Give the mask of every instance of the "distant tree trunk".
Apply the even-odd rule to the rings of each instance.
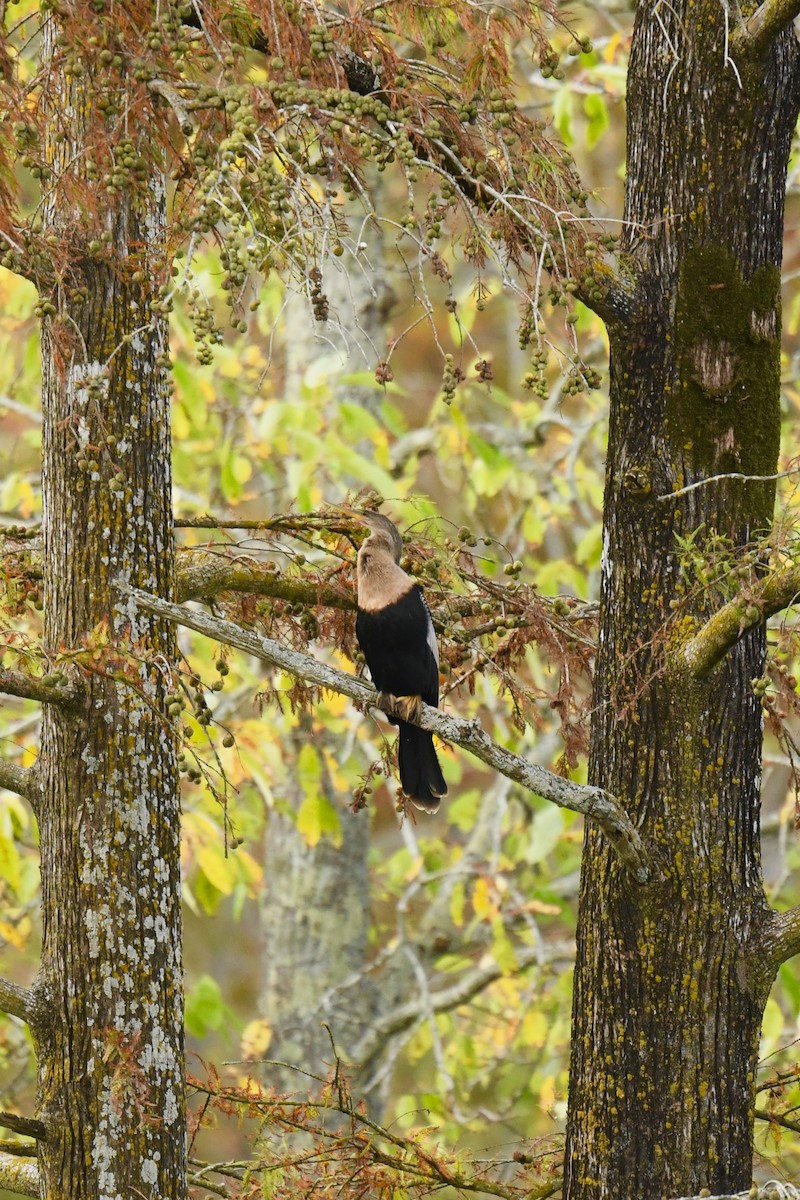
[[[630,324],[611,328],[611,411],[605,504],[603,597],[590,778],[626,801],[655,856],[660,878],[641,890],[622,874],[601,833],[586,829],[575,986],[566,1172],[568,1200],[672,1196],[745,1190],[751,1182],[753,1086],[761,1018],[774,968],[759,941],[770,920],[761,880],[759,841],[761,710],[750,681],[764,671],[764,627],[745,636],[706,678],[693,677],[680,663],[678,650],[716,603],[682,568],[677,536],[723,534],[738,548],[769,528],[775,485],[721,480],[665,501],[661,496],[720,473],[774,473],[779,443],[780,264],[787,160],[798,109],[798,52],[793,32],[783,33],[760,61],[736,60],[742,80],[725,56],[724,9],[712,2],[674,4],[638,6],[629,72],[627,218],[636,227],[638,283]]]
[[[261,910],[265,952],[261,1007],[273,1029],[270,1056],[308,1073],[324,1075],[334,1059],[331,1035],[338,1053],[347,1058],[375,1012],[376,992],[366,973],[369,953],[370,889],[368,863],[369,813],[352,814],[346,807],[347,797],[335,794],[323,765],[320,787],[339,813],[344,836],[339,847],[327,836],[310,847],[288,814],[273,812],[269,820],[265,867],[266,886]],[[270,1068],[269,1083],[289,1092],[308,1091],[308,1079],[298,1072]],[[296,764],[302,744],[310,737],[310,718],[301,718],[297,736],[288,740],[287,751]],[[286,797],[297,812],[303,799],[298,789]],[[329,1024],[330,1036],[321,1022]]]
[[[351,795],[338,794],[323,766],[320,786],[340,817],[343,837],[339,847],[326,836],[310,847],[290,815],[276,810],[270,814],[265,861],[266,887],[261,910],[265,955],[261,1007],[273,1030],[269,1056],[312,1074],[324,1073],[333,1060],[332,1035],[337,1052],[347,1061],[369,1027],[381,999],[369,974],[370,882],[369,875],[370,813],[350,811]],[[392,295],[386,285],[382,241],[372,230],[370,241],[372,272],[347,271],[331,258],[322,280],[333,320],[317,327],[305,295],[294,296],[287,306],[287,326],[292,332],[287,341],[287,394],[300,393],[308,368],[322,359],[326,364],[335,404],[345,397],[375,412],[380,400],[375,388],[354,387],[341,379],[374,366],[386,340],[386,318]],[[296,1072],[271,1067],[269,1082],[287,1091],[307,1090],[307,1080]],[[303,745],[311,739],[311,718],[301,718],[296,735],[286,740],[287,758],[295,764]],[[368,1097],[372,1116],[380,1117],[383,1102],[375,1090]],[[286,797],[296,813],[303,798],[297,786]],[[364,1080],[356,1073],[353,1090],[360,1096]],[[328,500],[340,503],[342,495],[331,495]]]
[[[75,709],[45,708],[42,736],[40,823],[45,941],[37,990],[45,1017],[36,1030],[41,1115],[50,1132],[40,1151],[41,1195],[49,1200],[114,1200],[144,1197],[178,1200],[186,1195],[178,786],[175,748],[164,705],[175,655],[174,630],[161,621],[128,612],[114,595],[117,576],[164,596],[173,594],[173,543],[170,485],[169,381],[162,358],[167,349],[167,317],[153,308],[158,281],[166,279],[165,183],[143,114],[132,107],[126,148],[115,128],[117,161],[126,179],[108,190],[87,180],[86,161],[98,152],[89,122],[97,120],[96,101],[104,86],[91,62],[80,79],[66,77],[63,55],[54,54],[45,68],[59,78],[59,103],[49,115],[49,157],[56,180],[43,216],[59,263],[43,321],[45,647],[52,656],[78,654],[87,696]],[[126,644],[130,635],[136,656],[109,662],[106,643]],[[45,33],[51,49],[59,27],[50,19]],[[120,112],[134,98],[123,91]]]

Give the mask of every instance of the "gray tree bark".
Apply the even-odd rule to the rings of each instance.
[[[46,19],[47,62],[57,99],[48,114],[48,156],[57,185],[50,190],[43,221],[59,256],[43,319],[43,498],[45,649],[68,672],[77,661],[85,691],[80,705],[46,705],[43,718],[38,815],[41,837],[44,940],[33,1029],[38,1060],[40,1112],[48,1134],[39,1152],[41,1195],[49,1200],[105,1200],[141,1196],[180,1200],[186,1193],[178,783],[175,742],[165,713],[176,649],[173,627],[121,605],[113,583],[118,576],[168,597],[175,590],[170,479],[169,378],[164,366],[168,321],[158,307],[157,286],[168,278],[165,224],[165,180],[133,94],[119,91],[132,106],[128,150],[134,170],[125,186],[108,190],[88,178],[85,163],[96,152],[100,72],[93,61],[80,78],[65,74],[65,55],[52,52],[59,27],[56,17]],[[108,656],[108,643],[131,650]]]

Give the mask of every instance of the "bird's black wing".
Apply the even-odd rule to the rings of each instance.
[[[434,706],[438,705],[438,649],[432,620],[419,584],[414,585],[398,600],[376,611],[358,610],[356,633],[374,684],[378,690],[400,696],[421,696],[424,702]]]

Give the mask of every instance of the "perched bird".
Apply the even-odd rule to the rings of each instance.
[[[396,526],[379,512],[350,511],[372,531],[359,549],[357,557],[357,610],[356,633],[374,684],[379,693],[399,699],[406,715],[412,717],[419,712],[420,701],[437,707],[439,696],[439,655],[433,623],[419,584],[400,567],[402,540]],[[436,812],[447,789],[434,747],[432,734],[398,717],[389,716],[389,720],[399,727],[399,772],[402,789],[416,807],[430,813]]]

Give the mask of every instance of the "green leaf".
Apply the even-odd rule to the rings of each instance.
[[[517,960],[513,945],[508,935],[502,914],[498,914],[491,920],[492,934],[492,951],[498,964],[505,974],[513,974],[517,968]]]
[[[314,848],[324,835],[328,835],[336,846],[341,845],[342,835],[340,818],[335,808],[324,795],[318,793],[304,798],[297,815],[297,828],[309,846]]]
[[[530,864],[539,863],[549,855],[559,841],[564,829],[564,816],[562,810],[553,804],[548,804],[536,812],[529,832],[529,843],[524,859]]]
[[[176,359],[173,366],[173,373],[176,385],[177,402],[192,427],[192,431],[196,433],[204,428],[208,421],[208,409],[200,378],[186,360]]]
[[[231,894],[237,879],[237,871],[235,863],[231,857],[226,857],[222,846],[217,843],[208,843],[201,846],[197,852],[197,861],[202,872],[217,890],[224,895]]]
[[[586,136],[587,148],[592,149],[600,139],[609,126],[609,118],[606,104],[602,95],[593,93],[586,96],[583,103],[584,111],[588,119]]]
[[[762,1024],[760,1050],[759,1055],[763,1058],[772,1053],[784,1036],[784,1017],[781,1009],[774,997],[770,996],[765,1007]]]
[[[573,102],[573,94],[569,86],[562,86],[557,92],[554,99],[553,110],[554,124],[562,140],[567,147],[573,143],[572,126]]]
[[[591,568],[600,566],[602,550],[602,532],[599,526],[589,527],[579,541],[575,553],[575,559],[578,564]]]
[[[185,1013],[185,1024],[187,1032],[197,1038],[204,1038],[209,1031],[219,1029],[226,1017],[227,1012],[219,986],[213,978],[204,974],[186,996]]]

